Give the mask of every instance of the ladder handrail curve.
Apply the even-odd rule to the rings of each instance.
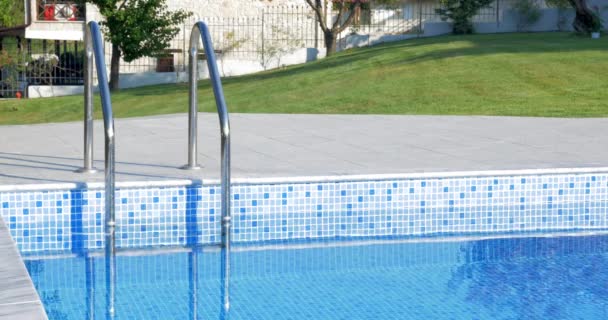
[[[230,152],[230,130],[229,117],[215,54],[209,30],[205,22],[199,21],[193,27],[190,39],[189,62],[189,162],[186,168],[193,169],[197,168],[196,159],[196,149],[198,102],[197,86],[198,82],[198,59],[199,39],[201,39],[206,58],[209,75],[213,90],[219,119],[221,142],[221,194],[222,234],[221,241],[222,247],[223,311],[228,313],[230,306],[229,284],[230,280],[230,255],[231,233],[231,210],[230,206],[231,192],[230,181],[231,177]]]
[[[92,21],[86,25],[85,40],[86,49],[85,70],[85,146],[87,142],[87,127],[92,138],[92,121],[93,117],[92,110],[93,76],[93,59],[96,68],[103,115],[105,143],[104,179],[105,183],[105,250],[107,295],[106,299],[108,315],[113,319],[115,312],[116,266],[115,233],[115,134],[113,113],[103,46],[104,44],[98,22]]]

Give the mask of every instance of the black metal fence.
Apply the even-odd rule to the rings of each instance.
[[[28,85],[83,85],[83,68],[84,58],[83,43],[76,41],[23,40],[19,38],[3,38],[0,47],[0,98],[11,98],[26,95],[26,89]]]
[[[187,52],[190,33],[195,23],[202,20],[208,24],[211,34],[214,47],[220,59],[226,58],[256,61],[263,65],[277,56],[299,48],[318,47],[322,45],[323,37],[313,13],[307,6],[278,6],[264,8],[255,16],[229,17],[193,17],[184,22],[179,33],[171,42],[167,50],[153,57],[145,57],[129,62],[121,61],[121,73],[160,72],[178,72],[186,70],[188,59]],[[111,51],[111,44],[107,43],[105,50],[107,62],[110,61]]]
[[[25,69],[24,67],[25,55],[22,49],[24,44],[17,38],[0,38],[0,98],[12,98],[25,96],[25,91],[27,87],[27,82],[25,82]]]

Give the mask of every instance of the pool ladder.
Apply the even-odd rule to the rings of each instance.
[[[230,183],[231,175],[230,129],[229,118],[218,68],[209,30],[204,22],[199,21],[193,27],[190,39],[189,62],[189,128],[188,151],[188,163],[182,169],[196,169],[200,168],[197,162],[197,133],[198,99],[197,91],[198,69],[198,59],[199,37],[202,41],[219,118],[221,141],[221,203],[222,225],[221,231],[222,257],[222,298],[223,306],[222,311],[227,314],[230,308],[230,254],[231,232],[231,211],[230,207],[231,189]]]
[[[114,318],[115,309],[116,271],[115,238],[115,135],[113,114],[103,47],[103,43],[99,26],[96,22],[92,21],[87,24],[85,34],[85,52],[84,101],[85,113],[84,111],[85,163],[83,168],[77,171],[92,173],[97,171],[92,167],[93,119],[93,59],[96,67],[103,114],[105,139],[105,237],[106,289],[106,311],[109,318]]]
[[[76,171],[83,173],[96,173],[93,163],[93,59],[96,67],[103,114],[105,138],[105,233],[106,289],[106,310],[109,318],[115,317],[116,268],[115,226],[115,134],[110,92],[104,56],[102,36],[97,22],[91,21],[86,25],[85,40],[86,49],[84,88],[84,167]],[[199,36],[202,41],[219,118],[221,141],[221,197],[222,229],[221,233],[222,257],[222,292],[223,314],[227,315],[230,308],[230,262],[231,218],[230,199],[231,195],[230,178],[230,130],[229,117],[210,34],[207,25],[203,22],[197,22],[193,27],[190,40],[189,61],[189,119],[188,142],[188,164],[181,168],[192,170],[201,168],[197,163],[197,143],[198,97],[197,92]]]

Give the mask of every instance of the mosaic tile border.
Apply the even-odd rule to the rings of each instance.
[[[277,241],[303,241],[333,239],[352,239],[547,231],[552,230],[592,230],[608,228],[608,172],[535,175],[485,176],[461,176],[443,177],[439,174],[410,178],[384,176],[380,179],[368,181],[343,177],[336,181],[324,178],[317,182],[294,179],[294,182],[237,184],[232,187],[233,243],[255,243]],[[196,244],[217,244],[220,239],[220,185],[199,184],[181,185],[176,183],[170,186],[120,187],[116,196],[117,244],[118,248],[137,248],[153,246],[180,246]],[[0,191],[0,212],[22,252],[59,251],[81,252],[85,250],[104,248],[103,224],[104,191],[88,188],[24,191]]]

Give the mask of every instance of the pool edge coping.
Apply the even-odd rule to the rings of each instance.
[[[11,319],[18,318],[34,320],[47,320],[49,319],[40,296],[26,267],[23,256],[11,234],[9,228],[0,215],[0,250],[3,254],[2,268],[0,268],[0,279],[4,280],[4,286],[0,289],[0,293],[4,300],[0,302],[0,319],[6,320]]]
[[[283,184],[288,183],[320,183],[343,182],[399,180],[418,179],[442,179],[455,178],[478,177],[523,176],[561,174],[581,174],[608,173],[608,167],[583,167],[581,168],[559,168],[537,169],[494,170],[472,171],[459,171],[408,173],[380,174],[342,175],[312,176],[275,177],[261,178],[237,178],[231,179],[231,185]],[[83,189],[104,189],[105,182],[84,182],[82,183],[55,183],[12,185],[0,185],[0,192],[37,191]],[[220,185],[220,179],[176,179],[174,180],[134,181],[126,181],[116,182],[116,188],[179,187],[193,185],[200,185],[207,186]]]

